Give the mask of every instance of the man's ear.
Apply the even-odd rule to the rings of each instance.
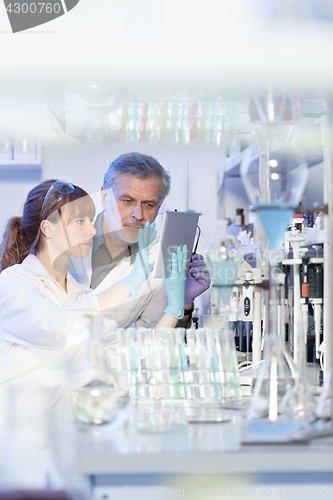
[[[45,237],[49,239],[50,238],[53,236],[53,230],[51,225],[49,221],[47,220],[43,220],[41,223],[40,228],[42,233]]]
[[[106,207],[106,203],[107,191],[104,187],[101,187],[101,201],[102,207],[105,211]]]

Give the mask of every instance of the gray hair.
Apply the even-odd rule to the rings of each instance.
[[[120,156],[111,163],[106,172],[104,177],[103,186],[105,189],[112,188],[117,178],[125,174],[136,176],[143,180],[151,177],[156,177],[160,180],[161,186],[161,194],[160,198],[162,202],[169,193],[171,181],[170,175],[160,164],[156,159],[150,156],[139,153],[127,153]]]

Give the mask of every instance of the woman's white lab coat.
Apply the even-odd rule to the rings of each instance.
[[[39,380],[43,377],[49,378],[48,382],[59,386],[60,380],[56,367],[66,359],[71,365],[70,370],[82,364],[83,359],[86,355],[85,342],[89,335],[88,320],[84,313],[99,311],[97,296],[87,287],[78,283],[68,272],[67,277],[67,294],[60,285],[48,272],[38,258],[31,254],[20,264],[9,267],[0,274],[0,386],[24,376],[24,379]],[[116,342],[116,334],[112,333],[118,324],[114,321],[108,319],[107,330],[107,340],[110,345]]]

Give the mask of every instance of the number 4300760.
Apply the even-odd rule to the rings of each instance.
[[[55,12],[56,14],[60,13],[61,7],[60,3],[51,4],[51,3],[29,3],[23,2],[25,3],[10,3],[6,9],[10,13],[21,13],[25,14],[29,13],[32,14],[45,12],[50,14]]]

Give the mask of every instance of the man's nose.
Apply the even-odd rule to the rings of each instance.
[[[140,204],[138,204],[133,207],[132,213],[132,217],[136,219],[137,220],[143,220],[143,212],[142,208]]]

